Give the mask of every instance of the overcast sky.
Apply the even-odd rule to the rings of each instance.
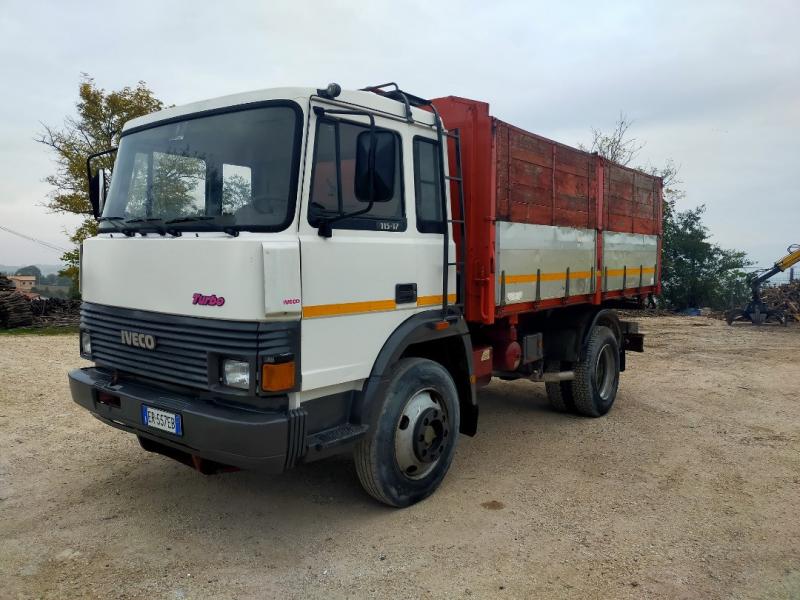
[[[659,165],[671,158],[681,165],[680,177],[687,195],[680,208],[707,204],[707,223],[719,244],[746,250],[758,264],[771,264],[791,242],[800,242],[800,33],[800,1],[709,2],[444,2],[440,1],[240,2],[40,2],[4,0],[0,19],[0,224],[60,246],[69,246],[63,231],[76,225],[76,218],[50,214],[41,206],[50,190],[42,181],[55,167],[46,148],[32,141],[43,122],[56,125],[73,112],[82,71],[90,74],[104,89],[117,89],[144,80],[167,104],[179,104],[231,93],[284,85],[321,86],[333,80],[350,89],[393,80],[412,93],[427,97],[453,94],[489,101],[494,116],[568,144],[588,143],[591,128],[610,129],[621,110],[635,121],[632,134],[646,143],[638,162]],[[59,254],[0,230],[0,264],[56,263]]]

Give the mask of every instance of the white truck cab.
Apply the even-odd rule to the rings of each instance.
[[[81,271],[82,307],[81,353],[97,365],[70,373],[73,398],[106,423],[136,434],[145,449],[166,454],[208,472],[227,466],[277,471],[351,447],[365,438],[382,406],[368,397],[382,395],[400,354],[412,343],[451,339],[445,362],[462,371],[459,391],[451,380],[446,399],[433,389],[417,389],[403,425],[425,439],[406,440],[398,465],[407,480],[407,490],[369,490],[388,504],[405,505],[429,494],[445,474],[459,427],[459,403],[475,405],[473,386],[470,382],[470,346],[465,324],[443,307],[443,268],[449,268],[448,301],[455,302],[455,269],[444,265],[443,243],[456,250],[445,232],[449,202],[440,126],[434,113],[369,91],[343,91],[333,84],[326,89],[280,88],[230,96],[167,109],[129,122],[124,126],[106,199],[98,195],[99,235],[83,242]],[[427,369],[438,364],[419,358],[407,367]],[[432,377],[448,375],[440,362]]]

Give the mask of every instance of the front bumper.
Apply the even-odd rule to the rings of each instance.
[[[137,435],[146,449],[156,451],[176,458],[179,452],[197,462],[198,458],[229,466],[272,472],[281,472],[290,467],[305,453],[306,413],[304,409],[271,412],[255,411],[222,405],[200,398],[133,381],[124,381],[113,383],[109,372],[93,367],[70,371],[69,380],[73,400],[105,423]],[[178,436],[145,426],[141,420],[141,408],[143,404],[182,415],[183,435]],[[113,398],[113,405],[109,403],[106,393]],[[106,401],[100,402],[101,394]]]

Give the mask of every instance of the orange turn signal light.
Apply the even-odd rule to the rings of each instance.
[[[261,378],[261,387],[263,391],[273,392],[278,391],[282,391],[294,388],[295,384],[295,373],[296,371],[295,360],[278,363],[265,363],[262,365]]]

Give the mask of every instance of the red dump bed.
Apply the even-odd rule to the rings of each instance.
[[[600,303],[611,298],[644,296],[660,292],[660,254],[662,227],[661,178],[615,164],[600,157],[525,131],[490,116],[488,103],[447,96],[433,101],[449,131],[457,130],[460,135],[466,215],[467,248],[456,235],[460,258],[466,252],[466,312],[468,321],[487,323],[509,315],[578,303]],[[594,231],[596,241],[589,293],[571,294],[569,284],[564,298],[535,299],[511,304],[496,298],[498,287],[496,232],[498,222],[541,225]],[[609,275],[619,278],[619,269],[609,268],[603,257],[604,231],[657,237],[658,248],[656,264],[625,266],[619,290],[608,284]],[[451,173],[455,172],[454,145],[450,142]],[[454,182],[451,191],[453,203],[457,204],[458,190]],[[626,236],[610,236],[615,240],[630,239]],[[642,272],[650,274],[645,286]],[[572,276],[568,269],[564,275],[568,281]],[[537,277],[542,280],[546,273],[539,273]]]

